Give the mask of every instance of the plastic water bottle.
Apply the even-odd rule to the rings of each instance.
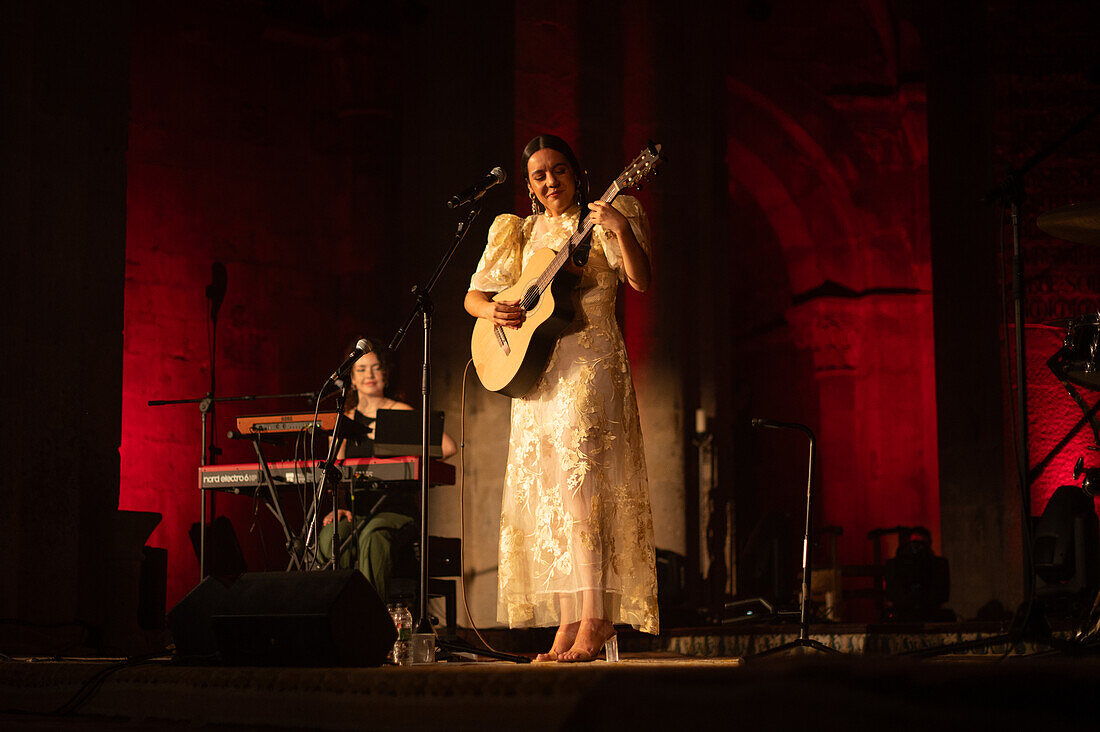
[[[387,603],[386,606],[387,611],[396,629],[397,624],[396,613],[396,605],[393,603]],[[392,662],[393,660],[393,648],[387,655],[387,659]]]
[[[413,632],[413,619],[411,613],[404,603],[397,603],[394,609],[393,615],[397,636],[393,650],[393,660],[395,664],[403,666],[411,664],[411,643]]]

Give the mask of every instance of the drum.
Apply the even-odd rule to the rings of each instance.
[[[1094,390],[1100,390],[1100,312],[1070,318],[1066,326],[1066,334],[1062,349],[1055,355],[1058,363],[1067,380],[1079,386]]]

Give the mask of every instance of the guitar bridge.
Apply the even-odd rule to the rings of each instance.
[[[503,327],[495,324],[494,328],[495,334],[499,344],[505,355],[511,355],[510,347]]]

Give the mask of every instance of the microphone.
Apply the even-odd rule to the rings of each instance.
[[[752,418],[751,423],[752,427],[757,428],[764,427],[762,428],[797,430],[805,433],[813,443],[815,439],[813,431],[807,426],[800,423],[780,421],[758,418]]]
[[[328,382],[333,382],[342,377],[353,365],[362,356],[372,350],[369,342],[365,338],[359,340],[352,351],[348,355],[344,361],[328,378]]]
[[[492,187],[505,181],[507,177],[505,171],[498,165],[491,170],[487,176],[462,192],[448,199],[447,206],[452,209],[463,206],[479,199]]]

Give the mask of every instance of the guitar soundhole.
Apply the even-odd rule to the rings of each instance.
[[[527,313],[534,309],[538,303],[540,294],[537,285],[532,285],[526,292],[520,303]]]

